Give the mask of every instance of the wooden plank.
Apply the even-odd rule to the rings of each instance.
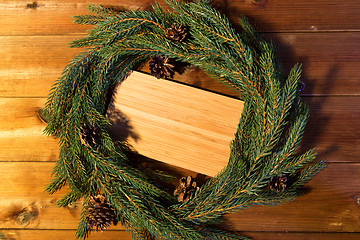
[[[303,232],[299,233],[285,232],[287,233],[281,232],[276,233],[272,232],[256,232],[258,233],[250,232],[246,232],[245,234],[250,237],[254,240],[341,240],[356,240],[360,239],[360,233],[327,233],[329,232],[323,233],[315,233]]]
[[[0,113],[0,161],[56,161],[59,153],[58,148],[58,141],[52,137],[50,137],[43,135],[43,130],[46,125],[37,117],[37,110],[43,107],[46,101],[44,98],[22,98],[18,99],[10,98],[0,98],[0,107],[2,110]]]
[[[50,240],[48,239],[57,240],[70,240],[75,239],[75,230],[4,230],[0,231],[0,239],[3,240]],[[88,240],[120,240],[118,239],[125,240],[133,240],[125,231],[116,231],[108,230],[103,232],[92,232],[89,236]]]
[[[304,195],[297,197],[295,201],[283,205],[272,207],[250,208],[239,213],[229,214],[226,218],[224,225],[232,226],[233,229],[239,231],[269,231],[324,232],[360,232],[359,204],[360,164],[330,164],[321,172],[306,185],[304,191]]]
[[[359,30],[359,18],[358,14],[360,9],[360,3],[356,0],[352,0],[345,2],[336,0],[331,2],[324,0],[320,0],[314,1],[310,0],[292,1],[283,0],[271,1],[262,0],[259,4],[255,5],[251,4],[249,0],[233,1],[225,1],[217,0],[214,4],[225,13],[232,23],[236,23],[240,15],[245,15],[254,23],[259,31],[269,32],[290,31],[320,31],[343,30]]]
[[[0,228],[14,228],[18,229],[25,228],[48,229],[73,229],[77,227],[81,208],[79,204],[63,208],[57,208],[53,203],[66,193],[66,189],[50,196],[44,193],[44,187],[50,180],[53,163],[25,162],[20,163],[10,162],[0,162],[0,171],[2,178],[0,190]],[[120,225],[113,228],[116,229],[123,229]]]
[[[1,13],[0,24],[1,28],[0,35],[50,35],[57,34],[61,35],[65,34],[82,33],[90,27],[73,23],[73,16],[77,15],[92,14],[86,9],[89,4],[96,4],[110,6],[114,6],[133,10],[146,7],[149,1],[140,1],[122,0],[121,2],[114,0],[102,0],[98,1],[78,0],[66,0],[44,1],[36,1],[37,5],[32,8],[27,5],[35,1],[21,0],[12,0],[8,1],[2,1],[0,4]]]
[[[50,196],[44,193],[44,187],[50,180],[51,170],[54,163],[49,163],[25,162],[21,163],[7,162],[0,162],[1,168],[0,172],[3,180],[1,184],[0,193],[0,228],[30,228],[51,229],[55,228],[62,229],[73,229],[79,217],[79,207],[63,208],[62,209],[55,207],[54,202],[60,198],[66,191],[65,190]]]
[[[244,235],[250,237],[254,240],[340,240],[358,240],[360,237],[360,233],[290,233],[284,233],[280,232],[276,233],[270,232],[259,232],[255,233],[251,232],[245,232]],[[50,239],[55,240],[74,239],[75,234],[75,230],[4,230],[0,232],[0,239],[5,240],[46,240]],[[114,231],[106,230],[108,231],[100,232],[96,233],[96,232],[91,233],[88,240],[104,240],[102,239],[111,240],[131,240],[132,238],[124,231]]]
[[[360,145],[359,138],[360,134],[359,117],[360,102],[358,97],[307,97],[303,99],[310,105],[311,113],[310,120],[307,126],[301,147],[303,150],[316,147],[318,154],[318,159],[323,159],[329,162],[358,162],[360,154]],[[36,113],[37,109],[42,108],[47,100],[43,98],[0,98],[0,106],[2,110],[0,114],[0,161],[56,161],[58,154],[57,140],[51,137],[42,136],[42,131],[46,125],[38,119]],[[127,130],[127,134],[130,138],[133,133],[139,133],[138,127],[132,119],[128,125],[134,127]],[[119,94],[127,97],[125,90],[120,88]],[[228,150],[228,144],[224,142],[223,150]],[[153,139],[152,134],[145,142]],[[156,149],[160,155],[163,154],[160,149]],[[121,112],[127,110],[120,107]],[[147,111],[151,111],[151,107],[147,107]],[[233,136],[230,132],[229,139]],[[157,155],[152,157],[158,159]],[[142,136],[143,141],[146,136]],[[168,140],[165,137],[163,141]],[[149,120],[142,120],[146,122]]]
[[[301,80],[307,85],[302,92],[303,95],[360,95],[360,89],[359,65],[360,57],[360,33],[354,33],[274,33],[272,34],[263,34],[263,37],[268,40],[273,40],[278,50],[280,59],[284,66],[285,72],[289,72],[292,67],[297,63],[302,64],[302,76]],[[175,79],[182,81],[195,86],[232,95],[236,94],[204,74],[198,69],[194,68],[188,70],[182,75],[176,76]],[[142,71],[149,72],[148,67],[144,66]]]
[[[292,60],[287,59],[283,60],[283,56],[285,56],[286,52],[280,53],[280,54],[286,73],[289,73],[290,69],[297,63],[302,64],[302,72],[301,81],[305,82],[305,87],[301,94],[303,96],[323,96],[346,95],[360,95],[360,77],[358,67],[360,63],[359,62],[331,61],[322,61],[315,56],[307,57],[307,53],[297,55],[293,55]],[[181,74],[175,74],[174,79],[177,81],[182,82],[203,89],[221,93],[231,96],[237,96],[237,93],[227,86],[208,76],[201,70],[197,68],[190,68]],[[146,64],[140,71],[150,74],[150,72]],[[315,47],[313,49],[309,49],[309,52],[316,52]],[[308,39],[308,43],[310,44],[310,39]],[[295,44],[294,47],[298,47]],[[347,54],[348,57],[351,54]]]
[[[72,58],[82,51],[86,51],[83,49],[70,49],[68,43],[73,40],[81,37],[78,35],[75,36],[34,36],[12,37],[4,36],[0,37],[0,53],[3,57],[0,61],[0,94],[3,96],[20,96],[43,97],[48,95],[49,90],[56,79],[59,78],[64,68]]]
[[[287,71],[297,62],[303,63],[303,75],[302,80],[307,84],[303,94],[308,95],[360,95],[360,76],[358,68],[360,61],[360,33],[333,34],[325,33],[291,33],[271,35],[279,46],[280,56]],[[0,59],[0,96],[22,97],[27,96],[47,97],[50,87],[61,74],[64,68],[73,57],[86,49],[74,49],[68,48],[68,42],[81,37],[79,34],[69,36],[12,36],[0,37],[0,54],[5,57]],[[232,95],[236,95],[233,91],[207,76],[197,68],[189,68],[183,75],[176,74],[174,79],[201,88]],[[141,71],[148,71],[147,65]]]
[[[360,118],[359,112],[360,106],[360,97],[339,97],[307,97],[303,98],[310,108],[310,117],[309,122],[306,128],[301,147],[304,150],[311,148],[316,148],[316,150],[319,154],[317,159],[322,159],[331,162],[359,162],[360,150],[360,124],[359,126]]]
[[[331,164],[306,185],[307,192],[292,202],[276,207],[254,207],[226,216],[222,225],[242,232],[251,231],[273,231],[334,232],[360,232],[360,213],[358,209],[357,199],[360,197],[359,193],[360,181],[360,164]],[[0,228],[23,229],[76,229],[79,216],[79,206],[58,209],[53,204],[65,191],[49,196],[43,193],[43,188],[50,178],[50,174],[54,163],[40,162],[25,162],[21,163],[11,162],[0,162],[0,173],[2,180],[0,184]],[[32,213],[26,222],[20,213]],[[110,229],[122,229],[119,225]]]
[[[319,62],[323,61],[328,62],[358,62],[359,60],[358,54],[360,53],[360,46],[359,48],[360,34],[357,32],[344,32],[340,33],[284,33],[262,34],[265,39],[271,39],[275,42],[281,57],[285,61],[289,61],[293,62],[301,60],[313,60],[310,62]]]
[[[311,0],[293,1],[282,0],[274,1],[262,1],[262,4],[255,5],[249,0],[228,1],[216,0],[213,5],[227,16],[236,26],[240,15],[244,15],[251,19],[252,22],[256,24],[259,30],[270,32],[288,31],[314,31],[347,30],[358,31],[360,19],[359,13],[360,9],[360,3],[356,0],[350,0],[345,3],[340,0],[335,0],[330,2],[325,0],[319,0],[315,2]],[[93,3],[130,9],[149,9],[150,5],[156,1],[150,0],[122,0],[121,2],[114,0],[100,0],[96,1],[80,0],[69,0],[37,1],[37,6],[32,8],[28,6],[33,1],[23,0],[9,0],[0,2],[0,9],[1,13],[0,24],[1,28],[0,35],[36,35],[83,33],[88,27],[79,25],[72,23],[72,16],[83,14],[90,14],[86,9],[87,4]],[[163,0],[158,1],[162,6],[166,6]]]

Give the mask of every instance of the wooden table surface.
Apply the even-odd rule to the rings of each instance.
[[[302,80],[307,84],[302,94],[304,99],[311,107],[311,116],[302,144],[304,148],[316,147],[319,159],[325,160],[329,166],[306,185],[307,192],[292,202],[277,207],[254,207],[225,217],[224,221],[231,228],[255,239],[360,239],[360,77],[360,0],[354,0],[315,0],[264,0],[255,5],[248,0],[215,0],[214,5],[231,19],[234,25],[238,28],[237,19],[240,15],[246,15],[266,39],[273,39],[277,46],[286,70],[299,61],[303,64]],[[68,48],[68,42],[84,36],[88,27],[72,23],[72,15],[87,14],[86,7],[89,2],[128,9],[148,9],[153,0],[59,0],[45,1],[6,0],[0,2],[0,198],[0,239],[18,240],[73,239],[80,211],[78,205],[58,209],[53,204],[65,191],[49,196],[43,192],[44,185],[49,181],[51,171],[58,154],[57,139],[41,135],[44,124],[36,117],[36,111],[44,105],[50,87],[59,76],[66,65],[81,50]],[[198,69],[188,69],[183,75],[175,75],[175,80],[197,88],[232,96],[233,92],[205,75]],[[131,239],[118,225],[103,233],[93,233],[89,239]],[[185,174],[187,170],[177,169],[177,174]],[[160,5],[165,5],[164,0],[159,0]]]

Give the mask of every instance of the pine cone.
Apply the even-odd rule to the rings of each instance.
[[[286,190],[287,185],[287,177],[285,176],[275,176],[271,178],[269,183],[270,187],[270,189],[277,192]]]
[[[86,125],[85,123],[80,129],[79,133],[80,139],[82,144],[91,148],[95,146],[99,138],[98,129],[98,127],[94,126]]]
[[[176,23],[173,23],[171,27],[166,29],[166,38],[175,43],[183,41],[187,34],[187,29],[186,27],[182,27],[182,25],[181,23],[178,27]]]
[[[179,184],[175,190],[174,192],[174,196],[178,197],[178,201],[180,202],[184,202],[188,200],[193,192],[194,192],[199,188],[195,185],[197,185],[193,178],[190,176],[186,177],[182,177],[179,182]]]
[[[174,73],[173,69],[174,67],[173,65],[169,63],[169,61],[168,57],[163,58],[162,56],[155,56],[153,57],[152,57],[149,63],[149,68],[151,72],[152,75],[158,78],[171,77]]]
[[[102,231],[108,227],[113,223],[115,226],[117,223],[115,213],[112,207],[106,203],[105,197],[101,195],[98,195],[94,197],[91,197],[89,205],[85,206],[86,213],[85,214],[89,229],[94,227],[97,231]]]

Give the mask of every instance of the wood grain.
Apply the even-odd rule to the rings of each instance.
[[[237,128],[243,107],[242,101],[172,82],[163,80],[142,73],[134,72],[120,86],[114,98],[115,111],[111,114],[115,117],[114,122],[121,121],[116,125],[120,126],[120,132],[125,130],[131,145],[141,154],[165,163],[188,169],[210,176],[214,176],[227,165],[230,152],[229,145]],[[122,126],[126,124],[125,129]]]
[[[226,166],[230,152],[229,145],[237,126],[243,107],[243,102],[238,100],[169,81],[161,80],[145,74],[134,72],[120,87],[121,91],[115,99],[115,109],[110,113],[110,117],[114,123],[112,134],[120,140],[128,139],[139,153],[151,158],[185,168],[193,170],[206,175],[213,176]],[[37,109],[44,105],[44,99],[19,99],[15,102],[13,98],[0,99],[0,105],[5,111],[0,116],[5,121],[0,130],[1,141],[0,150],[3,160],[9,161],[50,160],[56,158],[57,149],[53,138],[42,136],[42,131],[45,125],[39,121],[36,115]],[[40,148],[35,146],[42,143]],[[20,148],[22,153],[27,155],[19,154]],[[9,154],[11,147],[13,151]]]
[[[50,196],[44,193],[44,187],[50,180],[52,168],[54,163],[24,162],[14,163],[16,162],[0,162],[0,171],[2,178],[0,186],[0,228],[14,228],[19,229],[24,228],[47,229],[76,229],[79,219],[81,206],[77,204],[63,208],[57,208],[54,203],[67,192],[65,189],[55,194]],[[120,225],[114,229],[123,229]]]
[[[360,5],[359,1],[353,0],[347,1],[346,4],[342,1],[333,1],[319,0],[315,1],[309,0],[294,1],[280,0],[263,0],[255,6],[247,0],[233,1],[219,0],[215,2],[215,6],[219,8],[230,19],[232,23],[236,23],[240,15],[245,15],[255,24],[260,31],[267,32],[306,31],[314,32],[319,31],[325,31],[346,30],[357,31],[360,27],[357,14],[359,13]]]
[[[339,240],[341,237],[341,240],[358,240],[360,237],[360,233],[349,233],[345,234],[337,233],[293,233],[289,232],[285,233],[281,232],[246,232],[242,234],[249,237],[255,240]],[[49,239],[56,240],[73,239],[75,235],[75,230],[4,230],[0,232],[0,239],[5,240],[47,240]],[[132,238],[124,231],[112,231],[108,230],[108,231],[95,233],[97,232],[92,232],[87,240],[120,240],[131,240]]]
[[[301,233],[285,232],[255,232],[257,233],[251,232],[245,232],[244,234],[247,236],[251,237],[251,239],[258,240],[341,240],[357,240],[360,238],[360,234],[358,233],[331,233],[327,232],[321,233],[311,233],[305,232]]]
[[[345,95],[360,95],[360,78],[358,66],[360,62],[360,33],[347,33],[282,33],[262,34],[264,39],[273,41],[278,49],[279,57],[283,64],[286,74],[297,63],[302,64],[302,81],[307,85],[301,94],[306,96]],[[192,85],[206,89],[222,92],[231,95],[235,95],[235,93],[220,84],[214,80],[206,76],[199,69],[188,69],[183,76],[179,75],[174,78]],[[142,70],[149,73],[146,65]]]
[[[75,36],[59,36],[55,37],[51,36],[24,36],[20,37],[6,36],[0,36],[0,53],[3,57],[0,61],[0,96],[43,97],[47,96],[51,87],[57,78],[59,78],[63,70],[70,60],[84,49],[70,49],[68,43],[80,37],[79,34]]]
[[[318,34],[298,33],[266,35],[266,38],[274,38],[280,52],[280,57],[284,64],[287,72],[297,62],[303,63],[303,73],[302,79],[306,84],[303,95],[360,95],[360,76],[358,68],[360,61],[360,33],[333,34],[325,33]],[[86,49],[76,49],[68,48],[68,42],[81,37],[81,35],[72,35],[68,36],[0,36],[0,54],[5,57],[0,59],[0,96],[15,97],[45,97],[54,81],[59,78],[64,68],[73,57]],[[196,68],[188,68],[183,75],[176,74],[174,79],[197,87],[231,95],[236,94],[228,87],[221,84],[207,76],[200,70]],[[148,72],[149,67],[145,66],[142,71]]]
[[[302,150],[316,147],[317,152],[319,153],[318,158],[331,162],[359,162],[360,150],[360,129],[359,125],[360,119],[359,111],[360,105],[359,97],[307,97],[303,99],[310,105],[310,120],[307,126],[301,147]],[[51,137],[42,136],[42,131],[46,125],[37,118],[36,111],[44,106],[46,99],[42,98],[0,98],[0,106],[2,110],[0,113],[0,159],[3,161],[56,161],[58,154],[57,140]],[[115,134],[120,131],[119,136],[132,138],[136,138],[136,133],[139,134],[138,127],[133,120],[127,123],[126,128],[120,123],[130,117],[120,114],[117,121],[119,121],[117,128],[112,130]],[[132,90],[126,93],[125,89],[120,87],[119,92],[120,96],[129,97],[134,91]],[[164,155],[163,151],[155,148],[156,152],[151,152],[153,159],[158,159],[157,154]],[[148,106],[141,111],[147,112],[152,111],[153,106]],[[150,135],[148,140],[143,140],[147,137],[142,136],[143,141],[149,141],[154,138]],[[219,152],[228,149],[228,144],[224,142],[224,149]],[[144,124],[149,124],[149,119],[143,119]],[[236,117],[241,111],[234,111]],[[124,113],[127,108],[119,109]],[[233,135],[229,131],[229,140]],[[158,108],[165,106],[159,104]],[[206,92],[211,96],[213,93]],[[157,141],[161,140],[156,136]],[[130,97],[127,101],[132,101]],[[136,109],[136,104],[132,104]],[[197,146],[200,150],[202,146]]]
[[[267,32],[292,31],[316,31],[345,30],[358,31],[360,19],[359,13],[360,5],[359,1],[355,0],[348,0],[345,5],[342,0],[335,0],[330,2],[325,0],[318,0],[315,2],[311,0],[294,1],[280,0],[276,1],[270,0],[263,0],[261,4],[256,5],[252,4],[250,0],[240,0],[234,1],[220,0],[216,0],[213,5],[227,16],[236,26],[239,16],[244,15],[248,17],[256,25],[258,29]],[[148,9],[156,1],[144,0],[122,0],[121,2],[112,0],[100,0],[96,1],[80,0],[69,0],[37,1],[37,8],[29,8],[27,5],[32,3],[32,1],[24,0],[10,0],[0,2],[0,10],[1,14],[0,23],[0,35],[36,35],[69,34],[83,32],[89,27],[79,25],[72,23],[72,16],[83,14],[90,14],[86,9],[87,4],[93,3],[130,9]],[[159,0],[160,4],[164,6],[164,0]]]
[[[250,208],[244,211],[228,215],[226,218],[228,225],[232,226],[234,230],[243,231],[272,231],[323,232],[360,232],[359,206],[357,203],[360,193],[358,185],[360,184],[360,168],[359,164],[329,164],[327,168],[321,172],[305,186],[304,195],[297,197],[295,201],[280,206],[276,206],[256,208]]]
[[[322,159],[331,162],[359,162],[360,150],[360,124],[359,126],[360,118],[359,110],[360,106],[360,98],[351,96],[343,97],[339,96],[335,97],[304,97],[303,100],[310,106],[310,116],[308,124],[306,127],[302,143],[302,149],[316,148],[316,150],[319,154],[317,159]]]
[[[360,214],[356,200],[360,195],[360,178],[356,178],[360,173],[360,164],[329,164],[327,168],[315,177],[311,182],[306,185],[307,192],[292,202],[275,207],[253,207],[240,212],[228,215],[222,225],[240,231],[283,231],[320,232],[360,232]],[[2,177],[0,184],[0,228],[20,229],[24,228],[35,229],[76,229],[80,209],[79,205],[59,209],[54,206],[54,202],[65,193],[66,189],[49,197],[43,191],[44,187],[49,181],[52,168],[54,163],[40,162],[0,162],[0,173]],[[122,229],[120,225],[111,229]],[[28,214],[29,218],[23,218],[24,214]]]
[[[0,35],[27,35],[31,36],[36,35],[58,35],[78,33],[78,32],[82,33],[90,27],[73,23],[73,15],[92,14],[86,9],[89,4],[102,4],[108,6],[112,6],[123,7],[130,10],[134,10],[140,8],[144,9],[148,5],[148,1],[138,1],[122,0],[121,2],[113,0],[87,1],[89,0],[72,0],[36,1],[37,5],[36,8],[29,8],[28,5],[34,1],[22,0],[12,0],[8,1],[2,1],[0,4],[1,13],[0,24],[2,27],[0,31]]]
[[[307,185],[304,194],[291,203],[276,207],[256,207],[225,217],[225,223],[229,228],[240,231],[256,240],[276,240],[280,239],[299,240],[352,240],[359,239],[360,164],[360,114],[360,76],[359,72],[360,54],[360,0],[343,1],[311,0],[290,1],[286,0],[264,0],[259,4],[253,4],[248,0],[214,0],[214,6],[227,16],[240,32],[237,20],[240,15],[246,15],[267,40],[272,38],[278,47],[281,60],[287,72],[296,61],[303,64],[302,80],[307,84],[302,94],[311,109],[311,115],[300,150],[316,147],[319,154],[318,158],[328,162],[329,166]],[[18,240],[73,239],[79,216],[79,204],[58,210],[53,203],[65,193],[66,189],[51,196],[43,194],[43,188],[50,178],[50,173],[58,155],[57,139],[40,135],[45,125],[36,117],[36,111],[44,105],[48,91],[70,59],[85,49],[68,49],[68,42],[83,36],[90,27],[74,24],[72,16],[80,14],[89,14],[85,7],[90,3],[129,9],[148,9],[154,0],[70,0],[36,1],[36,6],[31,8],[32,0],[0,0],[0,177],[0,240]],[[210,78],[197,68],[190,68],[181,75],[175,75],[175,80],[199,88],[234,96],[234,92]],[[151,160],[144,160],[146,167],[170,170],[177,178],[189,174],[203,180],[207,179],[200,174]],[[109,231],[91,235],[90,239],[132,239],[118,226]],[[139,128],[131,120],[122,136],[136,138],[135,130]],[[160,108],[151,104],[148,109]],[[141,71],[148,72],[146,65]],[[158,0],[164,6],[164,0]],[[118,93],[123,94],[124,88]]]
[[[0,239],[3,240],[50,240],[48,239],[57,240],[62,240],[75,239],[75,235],[76,231],[74,230],[35,230],[32,229],[28,230],[4,230],[0,231]],[[102,232],[92,232],[87,240],[120,240],[118,239],[125,240],[131,240],[132,238],[124,231],[118,231],[109,230]]]
[[[58,148],[58,141],[52,137],[43,136],[43,130],[46,125],[37,117],[37,110],[43,107],[46,101],[44,98],[0,98],[0,107],[2,111],[0,113],[0,161],[56,161],[59,153]]]

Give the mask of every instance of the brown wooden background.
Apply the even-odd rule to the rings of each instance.
[[[265,38],[274,38],[287,70],[296,62],[303,63],[303,81],[307,84],[302,96],[311,108],[311,117],[304,139],[303,147],[316,147],[320,158],[326,160],[328,167],[307,184],[308,192],[291,203],[275,207],[256,207],[226,217],[225,221],[231,228],[257,239],[360,239],[360,68],[360,0],[296,0],[265,0],[256,6],[248,0],[215,0],[214,5],[229,17],[236,27],[236,19],[242,14],[248,16]],[[0,217],[0,239],[22,240],[41,239],[73,239],[79,214],[79,206],[75,205],[60,210],[52,204],[63,192],[50,196],[43,193],[43,188],[50,178],[50,173],[58,154],[57,140],[40,135],[45,125],[36,117],[36,110],[43,106],[50,87],[60,75],[64,66],[80,50],[67,48],[68,42],[83,36],[87,27],[73,24],[71,16],[86,13],[86,4],[93,3],[135,9],[148,9],[153,0],[54,0],[50,1],[0,0]],[[204,75],[197,69],[187,70],[184,75],[174,77],[180,81],[201,88],[232,95],[230,91]],[[92,234],[90,239],[130,239],[120,226],[103,233]]]

